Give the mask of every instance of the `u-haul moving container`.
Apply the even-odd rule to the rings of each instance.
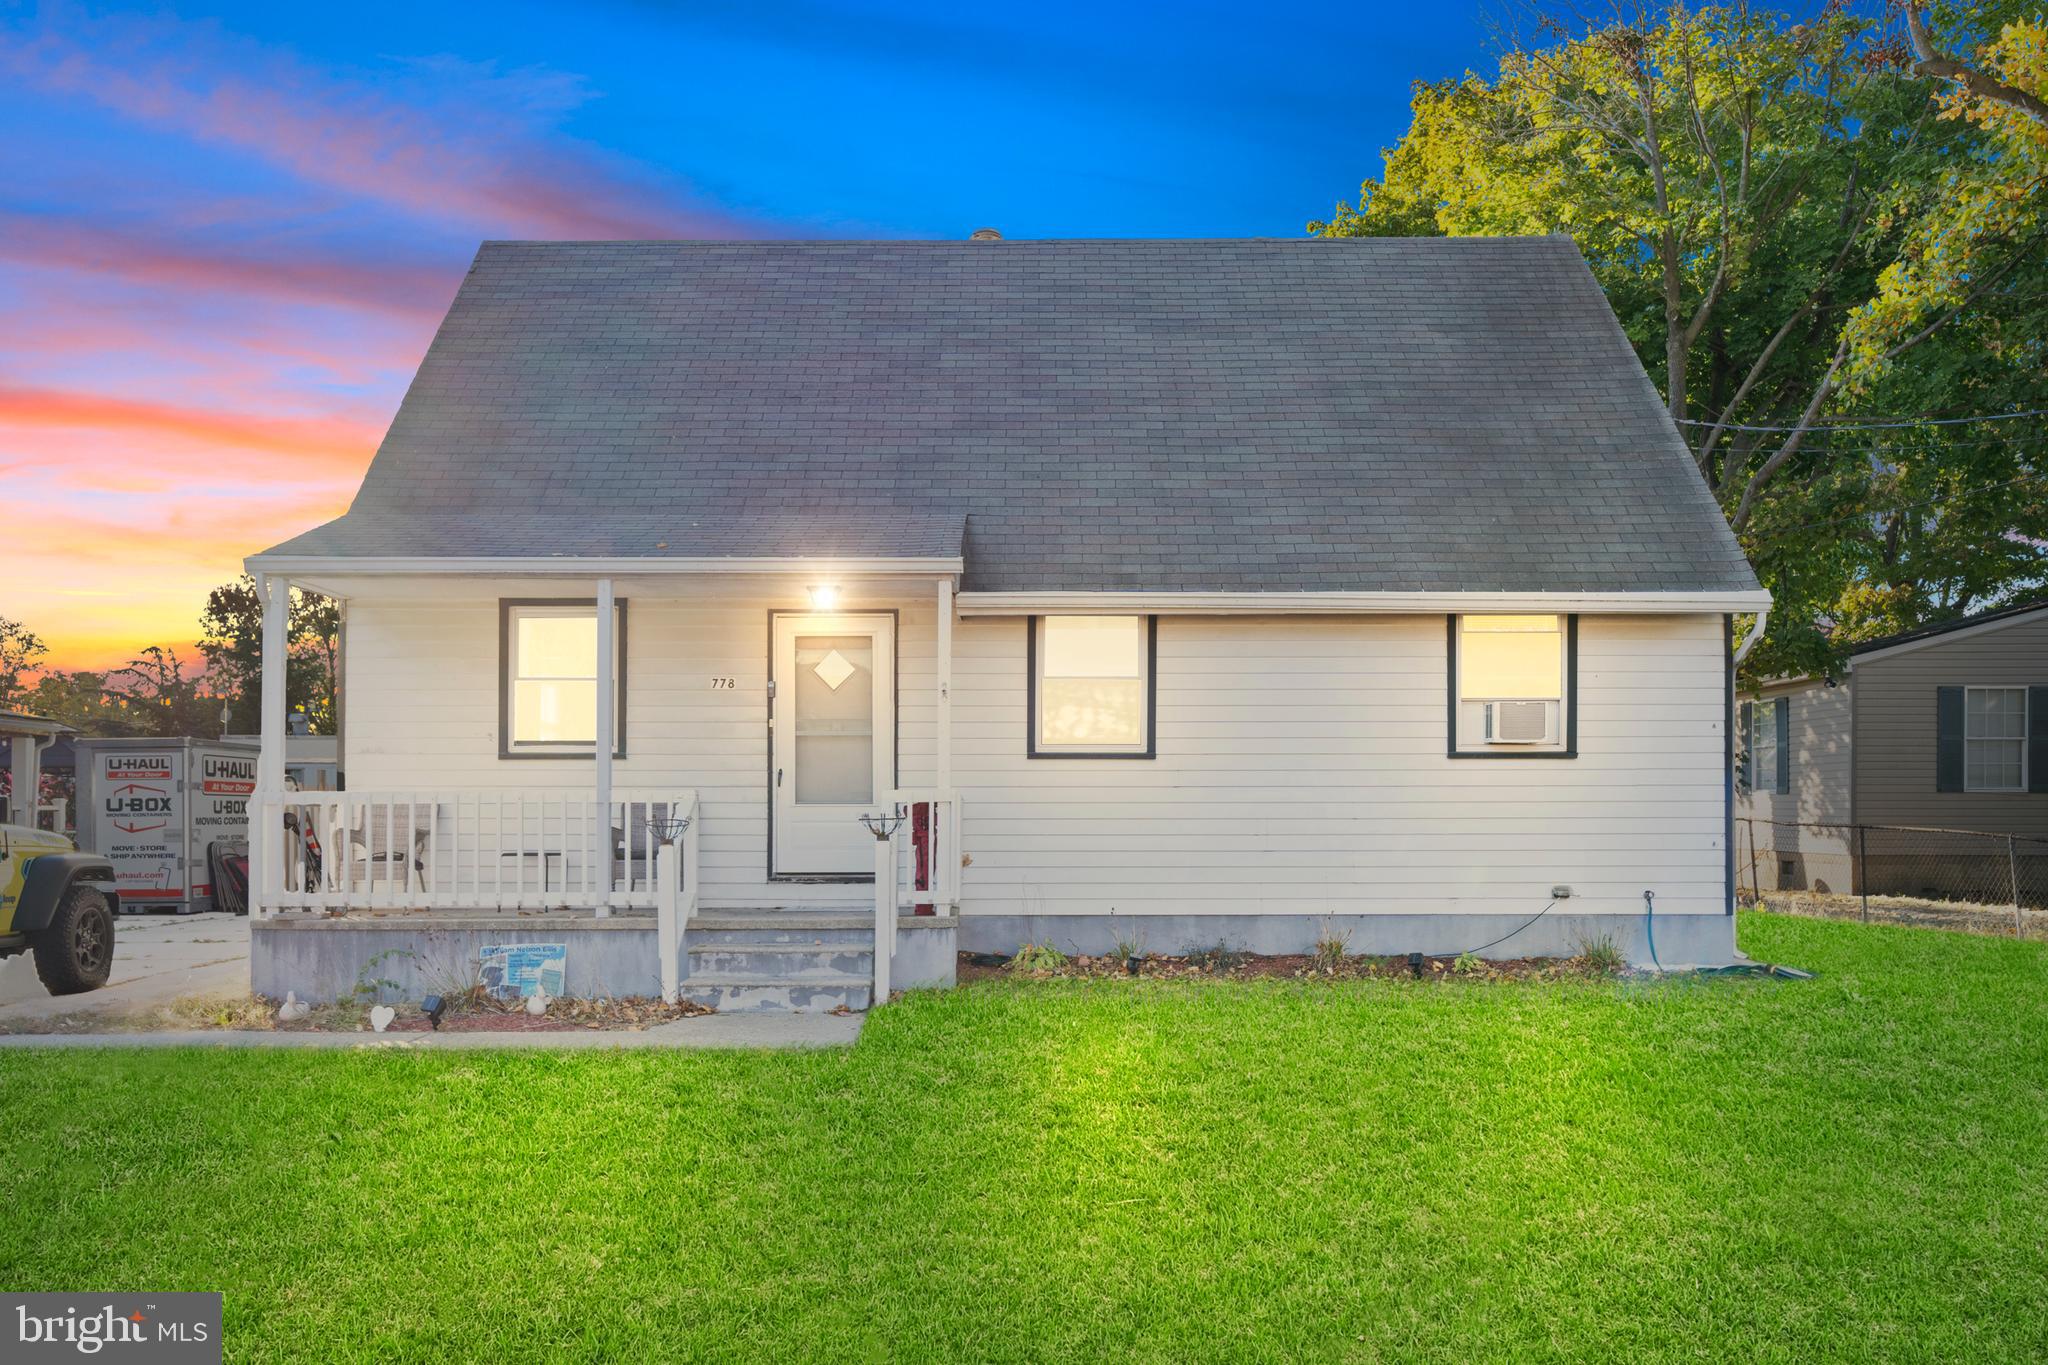
[[[121,909],[167,908],[193,913],[214,908],[207,846],[218,840],[247,845],[249,799],[255,788],[258,745],[226,739],[81,739],[76,745],[81,800],[78,813],[80,847],[105,857],[114,865]]]

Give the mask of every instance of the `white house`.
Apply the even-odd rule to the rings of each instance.
[[[284,793],[282,695],[266,692],[255,937],[256,989],[316,996],[350,984],[371,956],[430,940],[451,961],[493,942],[566,941],[572,991],[695,993],[724,1005],[866,1003],[869,986],[951,980],[955,950],[1213,946],[1299,951],[1332,926],[1360,952],[1564,954],[1591,935],[1668,964],[1726,962],[1734,951],[1729,827],[1732,616],[1767,610],[1762,592],[1591,276],[1565,238],[1475,240],[667,243],[490,243],[481,249],[347,515],[249,559],[267,597],[274,664],[288,583],[344,602],[342,793]],[[904,815],[885,844],[860,819]]]

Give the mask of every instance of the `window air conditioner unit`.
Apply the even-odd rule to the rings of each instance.
[[[1485,722],[1485,741],[1490,744],[1542,744],[1552,740],[1550,719],[1552,704],[1546,701],[1492,701],[1484,704]]]

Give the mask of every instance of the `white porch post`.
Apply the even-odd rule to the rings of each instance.
[[[38,821],[40,759],[42,747],[48,742],[39,736],[24,734],[14,734],[11,746],[11,790],[9,818],[12,822],[26,826],[35,826]]]
[[[952,642],[954,618],[953,583],[949,577],[941,577],[938,583],[937,654],[936,662],[937,692],[935,784],[942,797],[953,788],[952,727],[951,722]]]
[[[609,917],[612,897],[612,851],[610,818],[612,809],[613,779],[613,757],[617,728],[615,716],[616,684],[614,660],[615,616],[614,581],[604,577],[597,583],[595,773],[595,801],[598,811],[598,830],[601,847],[600,859],[603,870],[597,917]],[[629,859],[633,830],[623,830]]]
[[[283,835],[281,806],[285,787],[287,630],[290,583],[281,576],[265,574],[255,580],[263,612],[260,669],[260,748],[257,778],[256,831],[250,842],[251,858],[256,864],[251,877],[253,912],[260,916],[266,914],[283,888]]]

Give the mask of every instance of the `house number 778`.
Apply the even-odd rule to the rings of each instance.
[[[715,676],[710,679],[712,690],[727,690],[735,688],[736,680],[731,677],[721,677]]]

